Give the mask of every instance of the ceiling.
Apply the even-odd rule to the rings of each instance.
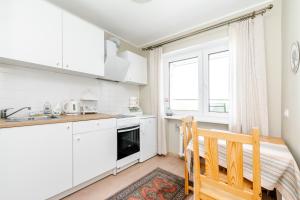
[[[261,3],[266,2],[266,0],[154,0],[143,3],[139,3],[133,0],[47,0],[61,7],[72,12],[114,34],[136,46],[141,47],[153,42],[180,32],[193,28],[206,22],[229,14],[233,12],[254,6]]]

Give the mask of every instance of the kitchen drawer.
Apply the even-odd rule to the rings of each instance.
[[[115,128],[116,128],[116,119],[102,119],[100,120],[94,120],[86,121],[74,122],[73,125],[73,134],[75,134],[87,132],[98,130],[108,129]]]

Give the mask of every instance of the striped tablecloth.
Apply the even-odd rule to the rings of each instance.
[[[274,144],[265,142],[261,142],[260,148],[261,158],[261,181],[262,187],[268,190],[274,190],[275,187],[282,195],[285,200],[300,200],[300,174],[299,169],[296,162],[293,157],[286,145],[278,144]],[[252,182],[252,145],[243,145],[244,157],[244,177]],[[219,148],[219,163],[222,167],[226,167],[226,142],[221,140],[218,142]],[[192,141],[188,144],[188,157],[189,169],[191,169],[191,162],[193,146]],[[199,137],[199,152],[201,157],[205,156],[204,155],[204,141],[203,137]]]

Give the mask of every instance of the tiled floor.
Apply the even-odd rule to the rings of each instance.
[[[157,156],[143,163],[137,164],[119,173],[115,176],[111,175],[73,194],[63,199],[66,200],[101,200],[105,199],[139,179],[145,175],[158,167],[159,167],[179,176],[183,177],[184,173],[184,161],[176,157],[170,156],[165,157]]]

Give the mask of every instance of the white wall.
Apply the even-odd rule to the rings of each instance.
[[[299,10],[300,6],[300,0],[284,0],[282,10],[283,11],[282,20],[283,25],[282,28],[283,37],[282,50],[283,59],[282,78],[283,82],[282,87],[282,109],[289,109],[289,118],[282,116],[283,126],[282,131],[283,137],[292,152],[298,163],[300,166],[300,149],[299,145],[300,139],[300,81],[300,71],[298,74],[294,74],[291,72],[290,55],[290,51],[292,43],[296,41],[300,41],[300,14]]]
[[[265,14],[265,34],[266,50],[267,72],[268,103],[269,115],[269,135],[274,136],[281,137],[281,77],[282,73],[281,71],[282,67],[281,62],[281,0],[275,0],[271,3],[275,6],[273,9]],[[163,48],[164,53],[168,53],[176,50],[203,43],[211,41],[228,36],[228,27],[224,27],[200,34],[196,36],[166,45]],[[177,130],[175,126],[179,121],[170,121],[167,126],[168,128],[168,144],[170,153],[177,150],[173,149],[178,146],[178,135],[175,131]],[[149,111],[151,106],[147,99],[149,99],[149,86],[141,88],[141,98],[142,104],[146,111]],[[209,23],[205,26],[236,16],[264,7],[270,3],[258,6],[253,8],[245,9],[245,10]],[[223,125],[211,124],[206,123],[201,125],[206,127],[207,126],[214,128],[227,129],[227,127]]]
[[[45,102],[47,101],[54,105],[70,99],[80,99],[81,95],[87,90],[92,91],[99,99],[98,107],[100,112],[107,113],[119,113],[128,112],[129,96],[139,96],[139,87],[125,84],[94,79],[58,73],[27,68],[14,66],[12,65],[0,64],[0,109],[10,107],[17,108],[25,106],[31,106],[33,111],[38,111],[42,109]]]
[[[266,50],[267,72],[268,103],[269,115],[269,135],[280,137],[281,135],[281,98],[279,98],[281,95],[281,0],[275,0],[272,2],[274,6],[273,9],[265,14],[265,34]],[[183,40],[163,46],[164,53],[168,53],[172,51],[188,47],[193,45],[207,42],[222,38],[228,36],[228,27],[225,27],[207,32],[188,39]],[[242,13],[249,12],[249,9],[234,15],[241,15]],[[255,9],[257,9],[265,6],[266,5],[261,5]]]
[[[269,120],[269,131],[270,135],[274,136],[281,137],[281,99],[282,69],[282,46],[281,41],[282,37],[281,26],[281,20],[282,12],[281,14],[282,6],[282,0],[274,0],[273,2],[274,8],[269,12],[265,14],[265,33],[266,51],[267,73],[267,80],[268,98]]]

